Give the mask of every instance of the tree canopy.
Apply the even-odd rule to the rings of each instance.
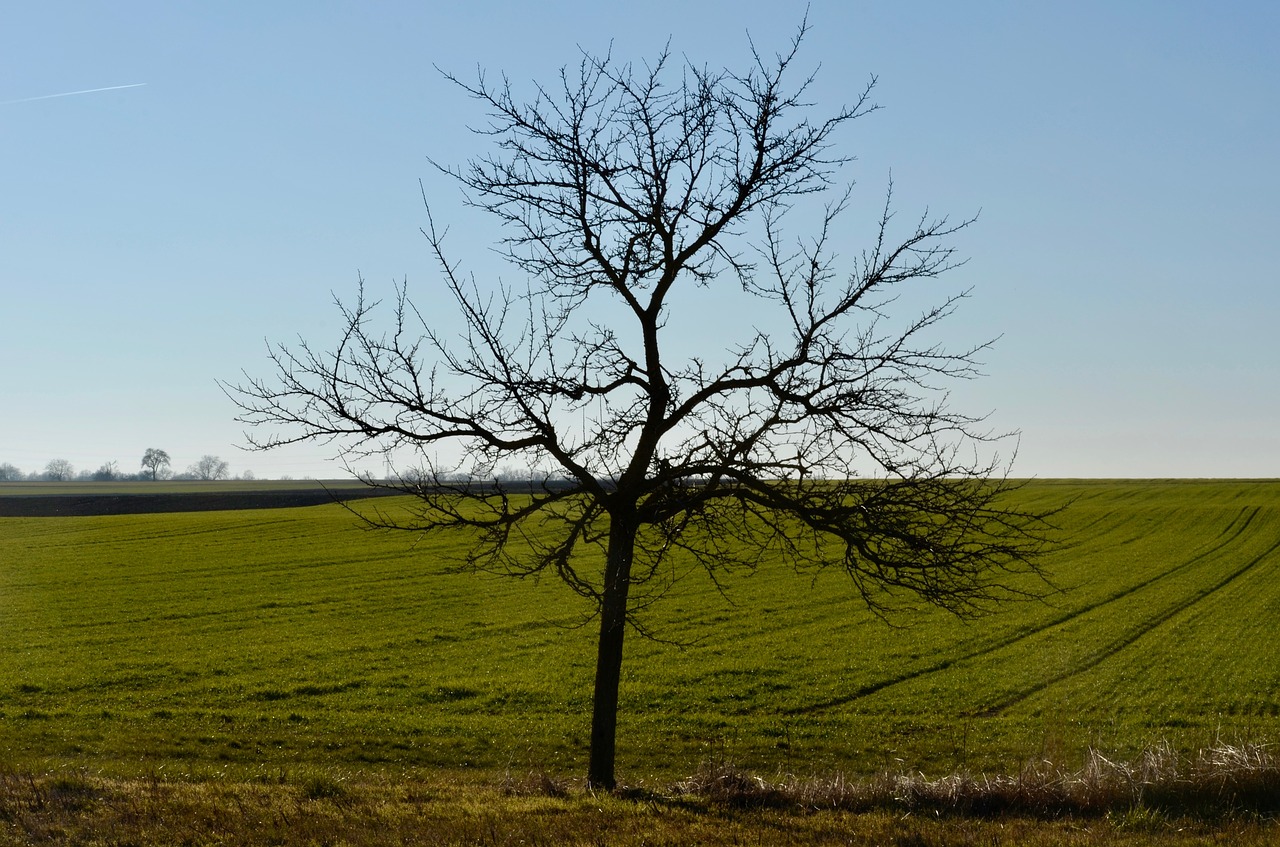
[[[169,454],[164,450],[156,448],[147,448],[141,460],[141,466],[149,472],[153,481],[159,479],[160,474],[170,465],[171,461]]]

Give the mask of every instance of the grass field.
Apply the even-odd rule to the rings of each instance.
[[[580,600],[559,585],[449,572],[464,540],[380,534],[363,530],[343,507],[116,516],[0,519],[0,761],[10,769],[50,773],[78,767],[107,777],[260,780],[291,774],[388,778],[432,771],[579,775],[584,769],[595,634]],[[759,773],[1014,772],[1030,759],[1078,765],[1090,746],[1122,758],[1161,740],[1190,751],[1215,741],[1280,739],[1280,482],[1036,482],[1018,495],[1043,506],[1073,501],[1061,520],[1066,543],[1047,563],[1062,593],[966,624],[931,610],[897,617],[892,628],[864,611],[838,576],[775,569],[729,579],[727,596],[692,578],[650,613],[656,633],[685,647],[632,639],[624,669],[618,776],[631,785],[665,786],[711,759],[727,759]]]

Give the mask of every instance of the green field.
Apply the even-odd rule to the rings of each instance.
[[[576,777],[584,770],[595,631],[581,600],[553,581],[519,581],[450,571],[464,540],[367,532],[340,506],[297,509],[0,520],[0,765],[42,771],[81,766],[103,774],[250,778],[286,771],[406,773],[426,768],[496,773],[536,769]],[[705,580],[687,578],[647,618],[656,634],[683,647],[631,638],[624,666],[618,774],[625,783],[664,784],[719,756],[762,773],[872,773],[886,768],[941,773],[959,769],[1012,771],[1029,759],[1050,758],[1074,766],[1091,745],[1121,757],[1162,739],[1192,750],[1216,739],[1280,739],[1280,482],[1035,482],[1016,495],[1043,506],[1072,502],[1061,518],[1064,545],[1046,564],[1061,593],[968,623],[932,611],[900,615],[889,626],[865,611],[838,574],[797,574],[781,567],[729,578],[725,597]]]

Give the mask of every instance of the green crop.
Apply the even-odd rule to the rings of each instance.
[[[256,772],[315,765],[345,768],[541,768],[573,775],[583,768],[595,643],[589,606],[554,580],[518,580],[457,571],[466,538],[371,532],[340,506],[114,517],[0,518],[0,752],[15,767],[80,765],[120,774]],[[1091,745],[1123,754],[1159,740],[1200,747],[1219,735],[1275,738],[1280,709],[1280,484],[1263,482],[1037,482],[1015,495],[1042,507],[1071,502],[1060,518],[1063,545],[1045,563],[1060,592],[967,623],[930,609],[899,613],[886,622],[868,613],[839,573],[798,574],[781,567],[728,576],[723,593],[695,573],[647,612],[646,622],[662,643],[630,636],[622,693],[619,760],[627,779],[665,779],[689,773],[705,758],[723,756],[758,771],[866,772],[888,767],[940,771],[959,768],[1010,769],[1032,756],[1074,757]],[[386,500],[354,508],[396,508]]]

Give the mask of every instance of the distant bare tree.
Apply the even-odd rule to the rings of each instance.
[[[44,473],[44,479],[51,481],[69,481],[73,479],[75,475],[75,471],[73,466],[67,459],[54,459],[47,464]]]
[[[0,465],[0,482],[23,481],[25,477],[22,471],[15,466],[9,463],[4,463]]]
[[[171,462],[169,454],[163,450],[155,448],[147,448],[141,461],[141,466],[149,472],[153,481],[158,480],[162,472],[169,467]]]
[[[969,223],[925,217],[899,230],[887,202],[877,209],[869,247],[853,257],[836,227],[852,196],[834,177],[848,157],[834,152],[838,132],[873,110],[870,83],[848,106],[820,116],[809,106],[809,79],[790,82],[804,27],[786,51],[771,60],[757,54],[741,74],[674,62],[666,52],[640,68],[588,54],[527,103],[516,97],[505,78],[456,82],[488,111],[480,136],[497,149],[449,173],[463,188],[470,204],[495,216],[507,229],[501,252],[524,277],[519,286],[485,285],[460,274],[430,209],[425,233],[459,317],[456,337],[446,338],[437,292],[422,312],[401,286],[383,329],[362,285],[354,304],[339,304],[346,327],[334,349],[273,347],[274,377],[228,388],[261,450],[303,441],[339,442],[349,457],[413,457],[391,486],[419,497],[418,517],[379,525],[430,532],[462,530],[477,540],[468,560],[475,568],[518,576],[553,574],[588,600],[599,620],[588,781],[612,788],[624,635],[628,627],[645,632],[639,613],[693,567],[711,575],[768,564],[844,571],[856,596],[883,613],[905,594],[967,616],[1029,589],[1010,573],[1033,571],[1046,539],[1045,515],[1019,509],[981,419],[949,408],[947,384],[975,376],[980,345],[948,351],[932,333],[964,294],[945,295],[918,314],[894,317],[900,290],[931,282],[957,264],[949,239]],[[739,307],[723,318],[738,336],[717,348],[668,327],[674,317],[688,317],[705,290]],[[784,235],[795,205],[817,199],[802,239]],[[539,469],[519,483],[502,478],[506,467]]]
[[[207,481],[229,479],[229,467],[228,463],[216,456],[206,454],[196,463],[188,469],[188,474],[196,479]]]
[[[119,479],[121,475],[118,470],[117,463],[113,461],[109,461],[100,466],[96,471],[92,472],[91,477],[92,481],[113,481]]]

